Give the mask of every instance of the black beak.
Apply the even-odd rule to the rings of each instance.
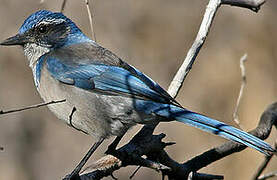
[[[2,42],[0,42],[0,45],[6,46],[17,45],[25,45],[23,44],[27,43],[27,39],[25,35],[23,34],[18,34],[14,36],[7,39]]]

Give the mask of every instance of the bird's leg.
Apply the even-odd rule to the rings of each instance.
[[[100,138],[96,143],[94,143],[87,153],[80,162],[71,173],[72,174],[67,175],[64,179],[65,180],[80,180],[79,173],[84,165],[85,165],[88,160],[94,152],[104,140],[104,138]]]
[[[124,135],[125,133],[123,135],[117,136],[114,140],[108,147],[107,152],[106,150],[105,154],[111,154],[115,151],[117,146]]]

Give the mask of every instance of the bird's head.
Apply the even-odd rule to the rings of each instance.
[[[72,44],[92,41],[88,37],[84,35],[78,27],[68,18],[61,13],[57,13],[49,11],[44,10],[40,10],[32,14],[26,19],[16,35],[7,39],[0,43],[0,45],[7,46],[15,45],[19,45],[23,47],[25,55],[26,55],[31,65],[33,65],[38,59],[38,58],[52,50],[58,48]]]
[[[49,11],[44,10],[40,10],[30,15],[24,22],[20,29],[18,34],[12,37],[11,37],[0,43],[0,45],[21,45],[23,46],[27,44],[35,44],[38,46],[49,48],[55,48],[74,43],[79,43],[83,41],[87,41],[89,40],[73,22],[68,18],[61,13],[56,13]]]

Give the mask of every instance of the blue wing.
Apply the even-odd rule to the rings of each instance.
[[[137,98],[150,99],[156,102],[167,103],[171,102],[171,97],[167,94],[165,94],[169,96],[162,95],[165,91],[156,83],[133,67],[130,66],[126,69],[122,67],[111,65],[107,65],[102,63],[96,62],[86,63],[84,64],[68,63],[68,60],[59,59],[55,56],[45,56],[45,64],[48,70],[52,76],[61,82],[72,85],[87,90],[95,90],[104,91],[108,93],[120,94],[124,94],[130,96],[134,96]]]

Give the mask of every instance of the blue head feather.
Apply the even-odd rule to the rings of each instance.
[[[44,19],[49,15],[53,14],[53,12],[45,10],[41,10],[39,11],[38,11],[30,15],[24,22],[19,30],[19,34],[23,34],[27,31],[31,29],[38,23]]]
[[[68,45],[76,43],[86,42],[91,41],[88,37],[84,35],[80,29],[76,26],[76,24],[64,15],[61,13],[53,12],[45,10],[41,10],[32,14],[25,20],[23,24],[20,28],[19,30],[19,34],[23,34],[25,33],[36,26],[38,24],[43,21],[47,21],[47,20],[51,21],[52,20],[56,20],[60,19],[65,20],[66,24],[66,25],[70,27],[70,32],[67,38],[65,45]]]

